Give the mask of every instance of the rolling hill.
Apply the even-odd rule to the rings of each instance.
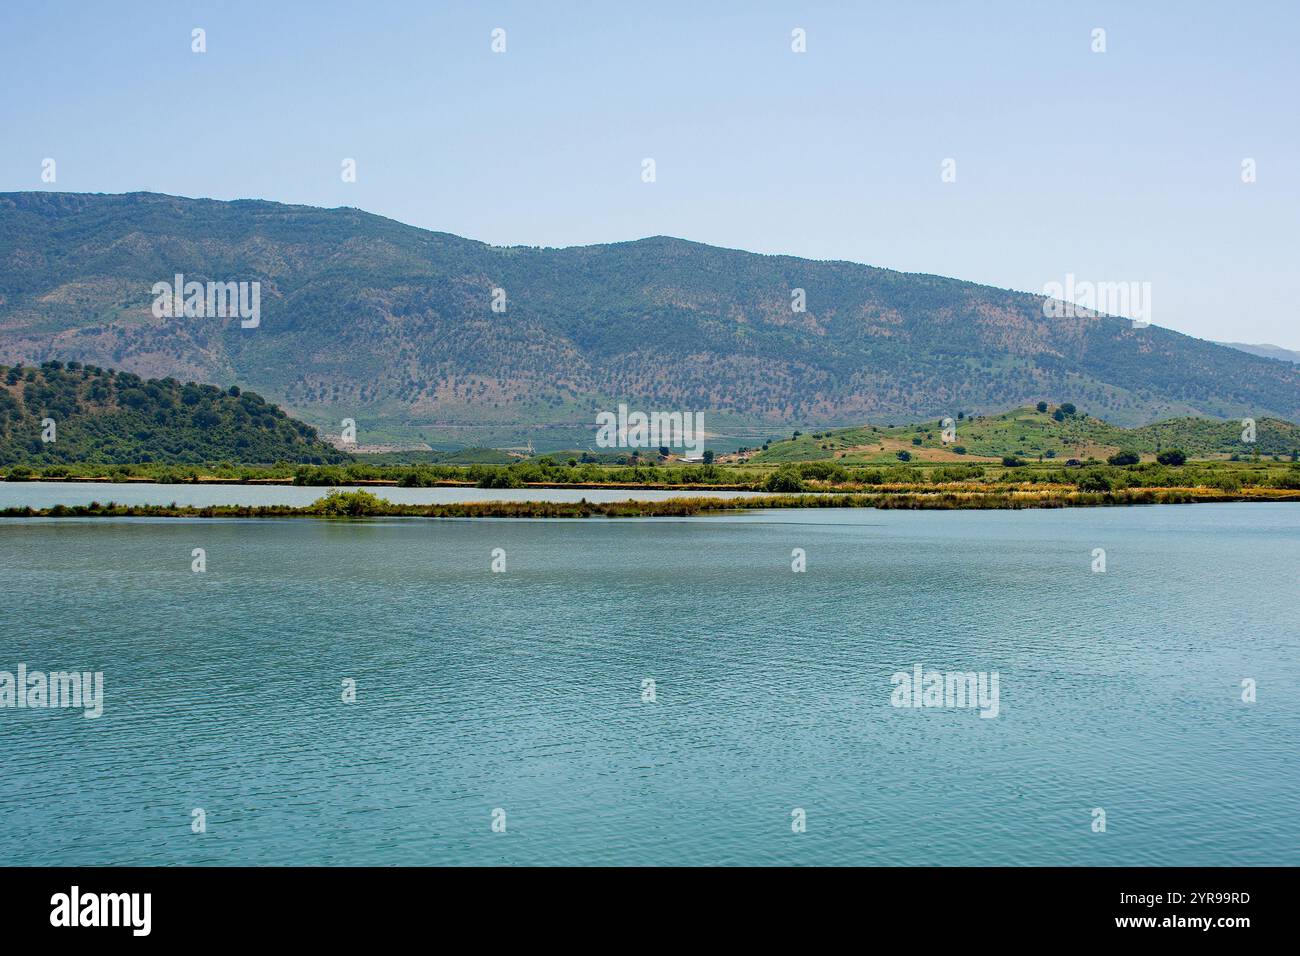
[[[906,452],[916,460],[954,462],[1015,458],[1104,459],[1123,450],[1152,458],[1163,450],[1179,449],[1192,458],[1272,456],[1291,456],[1300,451],[1300,427],[1290,422],[1268,418],[1255,421],[1255,443],[1244,442],[1242,421],[1199,418],[1172,419],[1134,428],[1124,428],[1080,412],[1057,415],[1060,406],[1049,406],[1045,412],[1031,405],[995,415],[966,417],[955,422],[955,441],[944,443],[941,420],[894,426],[865,426],[808,433],[771,443],[766,449],[742,456],[757,464],[840,459],[847,463],[895,461],[899,452]]]
[[[74,361],[125,369],[138,375],[235,384],[262,393],[303,419],[334,431],[345,416],[358,422],[358,441],[411,440],[506,445],[545,435],[553,447],[588,447],[597,411],[625,402],[644,409],[702,410],[712,431],[837,425],[993,412],[1040,399],[1075,402],[1109,421],[1132,425],[1188,415],[1300,419],[1300,368],[1168,331],[1103,316],[1045,319],[1041,297],[928,275],[908,274],[852,263],[758,255],[665,237],[574,248],[499,247],[409,226],[350,208],[323,209],[258,201],[219,202],[141,193],[110,195],[35,192],[0,194],[0,362]],[[153,286],[180,273],[190,282],[260,282],[261,314],[257,328],[242,328],[239,319],[155,317]],[[794,289],[805,290],[807,311],[792,311]]]
[[[312,427],[294,420],[252,392],[167,380],[146,380],[130,373],[53,362],[38,368],[0,366],[0,465],[42,466],[83,462],[112,464],[141,463],[197,464],[218,462],[273,463],[281,461],[318,464],[348,461],[351,457],[320,441]]]

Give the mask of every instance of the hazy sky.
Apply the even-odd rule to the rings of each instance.
[[[1199,336],[1300,347],[1296,289],[1300,220],[1299,3],[894,2],[890,3],[546,2],[50,2],[0,5],[0,190],[136,191],[357,207],[413,224],[501,244],[570,245],[665,234],[755,251],[850,260],[1036,292],[1071,273],[1081,280],[1151,282],[1153,323]],[[42,159],[56,159],[57,183],[41,183]],[[791,52],[791,30],[806,29],[807,53]],[[194,27],[206,29],[207,53],[190,51]],[[357,160],[357,182],[341,181],[343,159]],[[491,52],[491,32],[506,30],[506,53]],[[655,159],[657,182],[642,182],[642,159]],[[941,182],[941,163],[956,160],[956,182]],[[1105,29],[1106,53],[1092,53],[1094,28]],[[1241,182],[1245,158],[1256,162],[1257,182]]]

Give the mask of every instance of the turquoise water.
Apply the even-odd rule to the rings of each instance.
[[[1300,863],[1300,640],[1294,617],[1300,559],[1300,507],[1278,503],[1019,512],[782,511],[698,519],[364,521],[37,520],[0,522],[0,585],[6,598],[0,668],[103,670],[105,713],[92,721],[71,710],[0,709],[0,861],[10,864],[1227,864]],[[992,720],[971,709],[891,707],[891,675],[915,666],[1000,674],[1000,711]],[[807,551],[807,573],[791,573],[791,549]],[[1241,679],[1257,680],[1257,702],[1241,702]],[[194,547],[206,549],[207,573],[190,572]],[[191,833],[192,809],[206,810],[207,833]],[[492,548],[506,550],[506,572],[490,572]],[[1106,549],[1107,573],[1092,573],[1093,548]],[[342,679],[356,680],[357,702],[340,701]],[[792,809],[806,810],[807,832],[791,832]],[[1090,830],[1095,807],[1106,810],[1106,833]],[[506,833],[491,830],[493,809],[506,810]],[[656,680],[656,702],[641,702],[644,679]]]

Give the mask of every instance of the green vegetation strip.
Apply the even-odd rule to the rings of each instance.
[[[1075,466],[1043,463],[989,464],[898,463],[883,467],[847,467],[837,462],[813,461],[762,466],[630,466],[568,465],[544,457],[506,466],[379,466],[354,463],[343,466],[276,465],[199,467],[146,464],[108,466],[83,463],[39,468],[0,465],[6,481],[106,481],[116,483],[151,481],[164,484],[291,484],[300,486],[391,485],[402,487],[449,487],[470,485],[496,489],[548,488],[611,489],[744,490],[794,494],[815,491],[846,493],[921,489],[931,486],[961,484],[1002,491],[1028,484],[1044,487],[1065,486],[1088,492],[1118,491],[1131,488],[1205,488],[1233,492],[1248,488],[1300,489],[1300,463],[1273,461],[1201,461],[1172,466],[1153,461],[1121,466],[1092,461]]]
[[[429,518],[508,518],[679,517],[752,510],[826,508],[925,509],[929,510],[1054,508],[1239,501],[1300,501],[1300,491],[1261,489],[1235,493],[1203,488],[1146,488],[1104,492],[1086,492],[1064,489],[1004,490],[936,488],[928,491],[884,492],[857,494],[787,495],[747,498],[684,498],[665,501],[579,502],[475,502],[421,505],[392,503],[367,492],[331,492],[307,506],[270,505],[254,506],[228,505],[198,506],[158,505],[125,505],[112,502],[36,509],[28,507],[0,509],[0,518],[77,517],[250,518],[314,517],[319,518],[412,517]]]

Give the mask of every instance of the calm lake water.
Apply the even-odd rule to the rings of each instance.
[[[134,505],[147,504],[164,505],[171,504],[201,506],[222,504],[237,505],[308,505],[328,493],[332,488],[273,485],[217,485],[85,482],[0,482],[0,508],[19,507],[45,508],[57,505],[85,505],[95,501]],[[762,492],[631,489],[484,489],[469,487],[433,488],[403,488],[391,486],[370,486],[363,489],[397,504],[436,504],[488,501],[522,501],[577,502],[585,498],[589,502],[627,501],[631,497],[642,502],[703,496],[724,498],[767,494]],[[343,486],[340,491],[359,491],[358,486]]]
[[[72,710],[0,708],[0,857],[6,864],[1300,864],[1300,637],[1294,610],[1300,564],[1300,507],[1282,503],[1018,512],[784,511],[681,520],[15,520],[0,522],[1,668],[103,670],[106,702],[98,720]],[[891,707],[892,675],[914,667],[999,673],[999,711]],[[191,572],[191,549],[206,549],[207,572]],[[793,548],[805,549],[807,573],[791,573]],[[191,833],[193,809],[206,810],[207,833]],[[1257,680],[1257,702],[1242,702],[1242,679]],[[356,702],[341,702],[342,680],[356,680]],[[506,572],[490,571],[494,548],[505,549]],[[1093,808],[1105,809],[1106,833],[1092,832]],[[1106,549],[1106,573],[1092,573],[1095,548]],[[805,811],[807,832],[791,832],[794,809]],[[506,811],[506,833],[491,830],[496,808]],[[655,702],[642,702],[645,680],[655,680]]]

